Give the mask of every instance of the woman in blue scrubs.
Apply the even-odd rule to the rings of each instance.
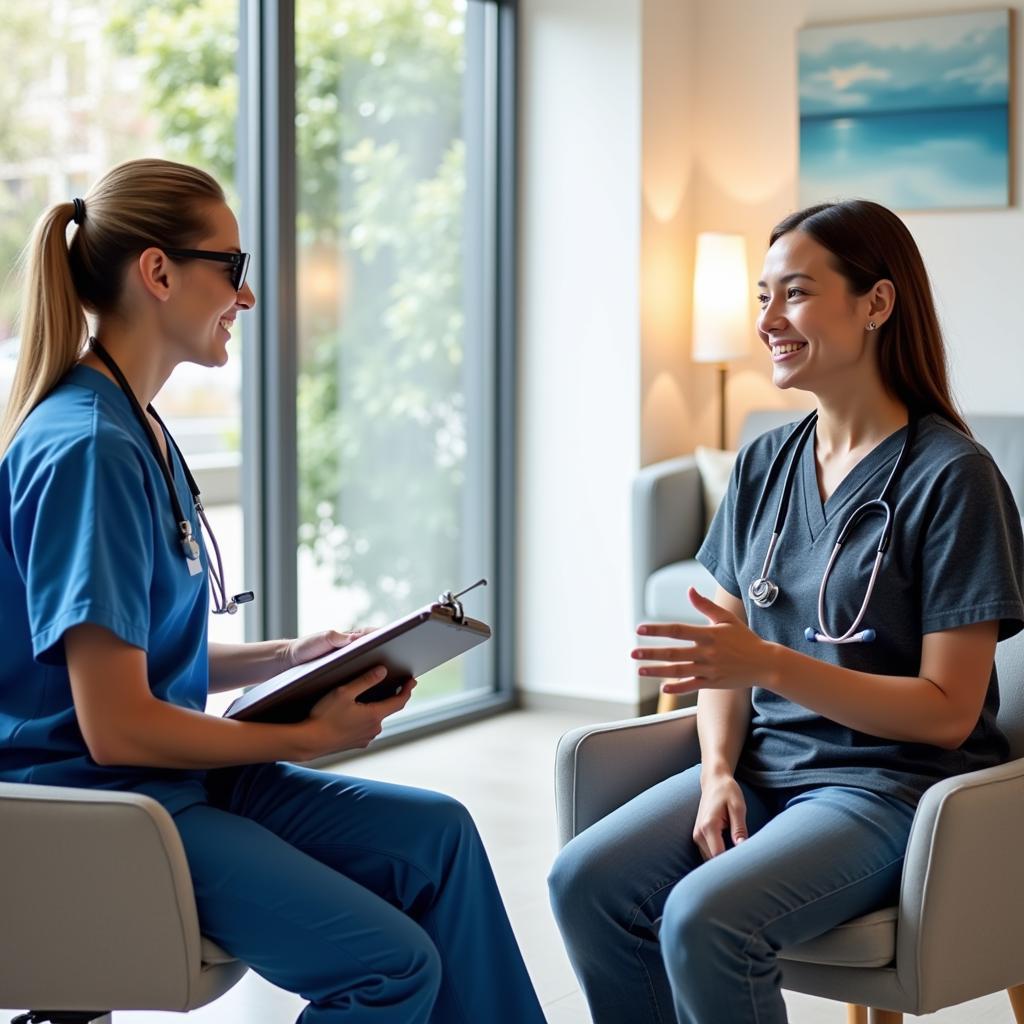
[[[42,217],[31,244],[18,368],[0,433],[0,605],[4,610],[5,641],[0,656],[0,780],[138,791],[156,798],[172,813],[188,855],[202,931],[272,982],[309,1000],[303,1023],[542,1024],[542,1016],[473,821],[463,806],[440,794],[303,769],[290,763],[366,746],[380,732],[382,719],[404,707],[415,683],[380,703],[359,704],[354,698],[384,677],[380,668],[320,700],[306,721],[286,725],[235,722],[204,714],[207,693],[261,681],[349,642],[354,634],[327,632],[292,640],[233,645],[209,644],[208,552],[189,543],[201,535],[182,460],[149,405],[181,361],[213,367],[226,363],[235,317],[253,306],[237,224],[217,183],[199,169],[145,159],[114,167],[83,199],[57,205]],[[87,346],[85,310],[95,315],[96,338]],[[185,517],[172,512],[172,492]]]
[[[691,590],[689,597],[708,625],[642,624],[639,634],[667,638],[669,646],[633,650],[642,675],[665,678],[665,692],[698,694],[697,724],[703,763],[654,787],[582,833],[562,850],[549,879],[554,910],[596,1024],[677,1021],[681,1024],[786,1024],[777,951],[823,934],[842,922],[896,902],[910,826],[920,794],[938,779],[1005,761],[1008,747],[997,726],[996,643],[1024,626],[1020,513],[992,458],[973,440],[949,393],[944,348],[923,263],[907,227],[877,203],[853,201],[813,207],[788,217],[773,231],[759,286],[758,332],[778,387],[812,393],[817,415],[764,435],[740,452],[729,489],[698,556],[719,583],[713,600]],[[889,513],[892,537],[877,553]]]

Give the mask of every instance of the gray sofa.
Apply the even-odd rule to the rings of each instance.
[[[703,623],[703,619],[691,607],[686,596],[689,585],[713,595],[716,583],[694,557],[706,531],[702,485],[693,456],[685,456],[649,465],[638,474],[633,486],[633,570],[635,619]],[[1019,509],[1024,510],[1024,415],[977,414],[966,417],[977,441],[989,451],[1011,487]],[[741,430],[741,447],[766,431],[798,419],[804,414],[794,410],[755,411],[748,415]]]

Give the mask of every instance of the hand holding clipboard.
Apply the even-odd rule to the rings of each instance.
[[[362,704],[397,697],[406,682],[462,654],[490,638],[491,630],[486,624],[465,616],[459,597],[478,586],[487,584],[484,579],[458,594],[444,593],[437,601],[320,658],[288,670],[249,690],[230,705],[224,716],[236,720],[286,723],[303,721],[320,698],[335,688],[348,684],[377,666],[383,666],[387,671],[381,680],[370,686],[356,698]]]

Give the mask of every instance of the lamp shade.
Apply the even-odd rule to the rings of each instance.
[[[705,232],[698,235],[694,280],[692,358],[698,362],[721,363],[742,357],[749,351],[750,327],[749,319],[750,296],[744,237],[740,235]]]

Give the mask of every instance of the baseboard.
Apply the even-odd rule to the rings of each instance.
[[[623,701],[601,700],[592,698],[527,690],[517,690],[516,695],[518,705],[521,709],[571,712],[591,721],[614,721],[655,713],[657,706],[657,694],[634,701]]]

